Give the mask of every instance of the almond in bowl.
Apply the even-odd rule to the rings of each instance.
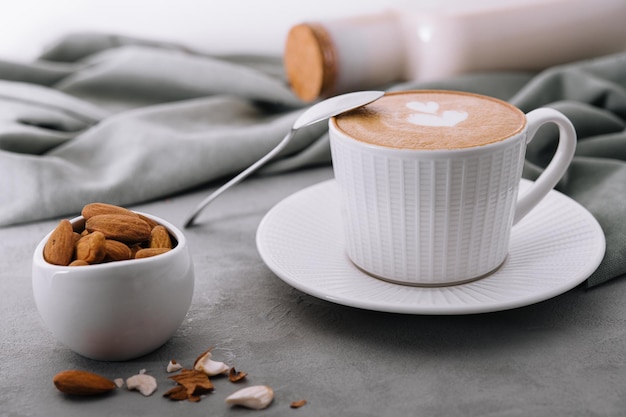
[[[61,220],[58,225],[51,233],[43,249],[44,259],[49,263],[61,266],[83,266],[107,262],[149,257],[165,253],[174,248],[177,242],[168,229],[157,221],[145,215],[131,211],[123,207],[102,203],[92,203],[85,206],[82,211],[82,221],[77,221],[73,223],[66,219]]]
[[[82,216],[69,220],[64,220],[39,243],[33,255],[32,279],[35,302],[44,323],[57,339],[74,351],[91,359],[117,361],[135,358],[157,349],[171,337],[183,321],[190,307],[194,286],[193,264],[186,239],[180,230],[165,220],[148,214],[135,212],[116,206],[97,203],[83,208]]]

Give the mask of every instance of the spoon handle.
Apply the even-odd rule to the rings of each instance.
[[[195,209],[184,224],[185,228],[190,227],[203,209],[225,191],[243,180],[279,153],[289,142],[295,133],[295,129],[291,129],[283,139],[269,152],[264,156],[216,190],[204,199]]]

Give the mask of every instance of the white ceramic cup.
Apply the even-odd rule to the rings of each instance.
[[[530,211],[557,184],[572,160],[576,144],[576,132],[570,121],[557,110],[541,108],[524,115],[520,111],[522,123],[518,132],[504,139],[484,145],[447,149],[408,149],[372,144],[356,139],[340,128],[336,117],[329,121],[330,141],[335,178],[340,188],[342,214],[344,221],[348,256],[356,266],[373,276],[396,283],[425,286],[453,285],[481,278],[498,269],[507,257],[511,228]],[[550,164],[525,195],[517,198],[527,143],[531,141],[538,128],[547,123],[555,123],[559,130],[559,145]],[[404,123],[403,119],[396,118],[387,128],[391,136],[398,123]],[[419,101],[421,91],[401,93],[414,95],[410,100]],[[484,125],[497,124],[498,120],[483,119]],[[463,122],[454,127],[463,130]]]

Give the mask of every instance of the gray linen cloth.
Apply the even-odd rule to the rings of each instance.
[[[306,106],[294,96],[286,84],[279,57],[247,56],[206,56],[187,50],[182,46],[113,35],[84,33],[69,35],[52,46],[35,62],[21,63],[0,60],[0,227],[78,213],[83,205],[94,200],[129,205],[175,194],[237,173],[273,148]],[[558,189],[581,203],[600,221],[607,239],[607,253],[600,267],[588,280],[589,287],[626,274],[626,53],[550,68],[538,74],[502,72],[473,74],[433,83],[408,83],[396,85],[390,89],[437,88],[478,92],[508,100],[526,112],[543,105],[561,110],[573,121],[579,136],[578,155]],[[302,130],[278,158],[263,169],[264,173],[279,172],[330,162],[326,124],[319,123]],[[524,177],[535,178],[547,164],[556,145],[556,130],[546,126],[528,148]]]

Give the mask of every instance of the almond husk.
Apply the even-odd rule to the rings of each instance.
[[[182,388],[175,387],[164,394],[164,397],[168,397],[172,400],[182,400],[186,399],[192,402],[200,401],[201,395],[206,394],[213,391],[215,388],[207,375],[200,371],[195,370],[183,369],[179,374],[168,377],[184,388],[184,392]]]

